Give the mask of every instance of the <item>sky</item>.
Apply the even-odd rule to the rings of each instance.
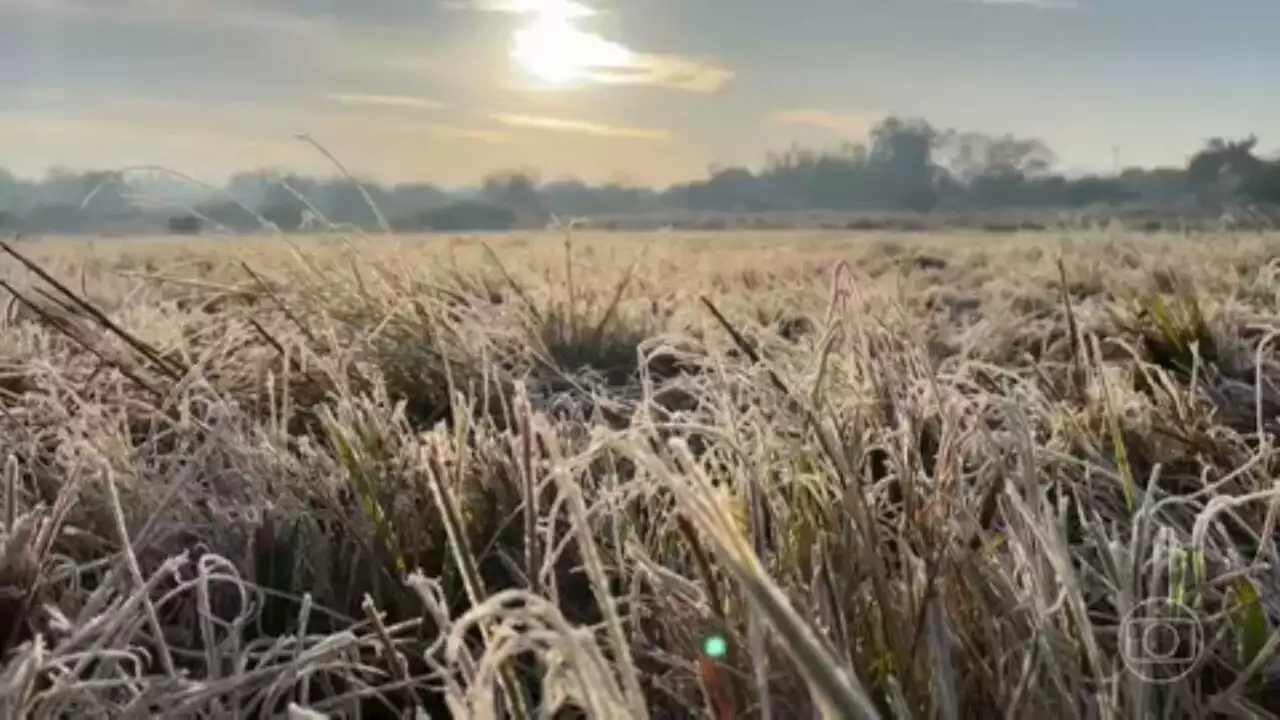
[[[536,169],[542,178],[663,185],[703,176],[711,165],[760,165],[767,152],[796,144],[821,148],[864,139],[870,126],[889,114],[926,118],[937,126],[1043,138],[1056,150],[1066,171],[1110,170],[1117,147],[1124,165],[1180,164],[1209,137],[1259,135],[1263,147],[1280,149],[1280,98],[1265,70],[1280,68],[1280,45],[1271,37],[1280,23],[1280,2],[1273,0],[508,0],[0,0],[0,166],[32,178],[52,167],[111,169],[157,164],[216,182],[237,171],[271,167],[329,176],[331,162],[297,135],[308,134],[354,172],[381,181],[468,185],[493,171]]]

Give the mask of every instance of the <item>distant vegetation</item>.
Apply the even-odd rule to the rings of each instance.
[[[188,214],[171,217],[168,224],[169,231],[174,234],[187,235],[199,234],[203,226],[203,222],[198,216]]]
[[[518,221],[518,216],[513,210],[500,205],[472,200],[464,200],[420,213],[397,222],[395,229],[406,231],[439,230],[448,231],[479,231],[506,230],[515,227]]]
[[[1181,167],[1125,168],[1113,174],[1068,177],[1058,170],[1058,156],[1039,139],[937,128],[923,120],[890,117],[875,126],[866,144],[850,143],[836,149],[818,150],[797,147],[769,155],[760,168],[712,167],[704,178],[660,189],[609,184],[592,186],[575,180],[542,181],[532,172],[506,172],[490,175],[475,191],[450,192],[428,184],[379,185],[373,181],[314,178],[262,170],[235,175],[220,192],[185,193],[189,214],[162,200],[179,189],[177,180],[139,179],[135,173],[53,170],[41,181],[26,181],[0,169],[0,227],[50,233],[163,230],[175,213],[200,218],[204,229],[244,231],[261,229],[265,221],[286,232],[325,228],[328,223],[373,230],[380,226],[361,189],[369,194],[393,227],[417,230],[492,230],[543,225],[552,214],[612,219],[605,222],[627,225],[621,218],[661,218],[695,214],[795,214],[820,212],[853,215],[890,214],[947,218],[1031,211],[1137,217],[1154,229],[1166,218],[1217,218],[1225,213],[1269,223],[1277,214],[1267,209],[1280,204],[1280,159],[1259,154],[1257,138],[1210,140]],[[985,220],[984,224],[1022,224],[1024,220]]]

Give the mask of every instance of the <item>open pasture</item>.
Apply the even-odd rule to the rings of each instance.
[[[820,233],[528,234],[489,238],[233,238],[18,242],[0,256],[0,653],[0,713],[5,717],[267,717],[392,717],[416,707],[435,717],[877,717],[1029,717],[1262,716],[1280,711],[1272,657],[1280,642],[1275,540],[1280,307],[1280,236],[849,235]],[[1158,649],[1141,629],[1161,624]]]

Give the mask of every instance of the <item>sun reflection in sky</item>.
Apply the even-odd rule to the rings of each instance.
[[[544,85],[557,88],[571,87],[591,82],[593,72],[631,68],[635,62],[635,55],[626,47],[578,27],[577,23],[596,13],[591,8],[571,0],[515,0],[507,4],[510,10],[526,16],[525,23],[514,32],[510,56],[520,70]]]

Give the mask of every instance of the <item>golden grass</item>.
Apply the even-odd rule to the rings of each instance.
[[[990,717],[1117,717],[1276,713],[1276,470],[1280,237],[894,235],[872,238],[825,233],[600,234],[493,236],[22,242],[0,260],[6,291],[0,325],[0,653],[0,712],[6,717],[401,716],[416,709],[435,717]],[[1139,625],[1173,613],[1187,621],[1173,648],[1192,660],[1158,666],[1143,654]],[[725,657],[706,657],[701,646],[713,634],[728,641]],[[22,257],[48,273],[66,293],[21,264]]]

